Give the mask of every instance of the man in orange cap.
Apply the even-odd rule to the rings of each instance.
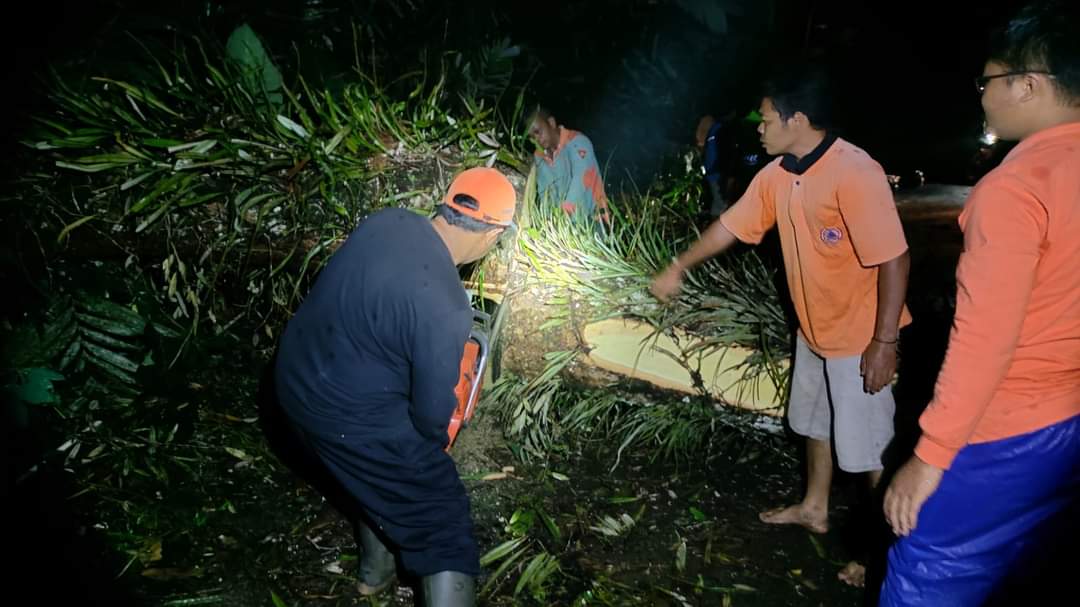
[[[354,519],[361,551],[359,591],[371,595],[389,587],[395,578],[395,553],[405,570],[421,579],[423,605],[464,606],[475,604],[474,577],[479,573],[478,550],[473,534],[468,497],[446,448],[448,422],[457,403],[453,390],[459,379],[459,365],[472,325],[472,310],[456,267],[482,258],[512,224],[516,200],[514,188],[502,174],[491,168],[473,168],[460,173],[430,220],[404,209],[385,209],[365,219],[328,263],[283,334],[275,367],[275,383],[280,404],[306,447],[332,475],[356,505]]]

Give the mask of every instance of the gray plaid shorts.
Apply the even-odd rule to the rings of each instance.
[[[856,473],[882,469],[882,454],[893,438],[895,403],[891,389],[888,385],[876,394],[867,394],[863,388],[863,380],[859,369],[861,356],[825,359],[811,350],[800,335],[797,341],[790,399],[787,416],[792,430],[803,436],[818,440],[833,439],[839,468],[847,472]]]

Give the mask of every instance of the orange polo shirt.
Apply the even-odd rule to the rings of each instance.
[[[783,168],[781,157],[759,171],[740,200],[719,218],[723,225],[742,242],[757,244],[774,224],[778,227],[787,279],[802,335],[812,350],[827,359],[863,354],[873,335],[877,312],[878,266],[907,252],[907,245],[895,203],[883,169],[866,152],[842,139],[837,139],[800,175]],[[901,313],[900,327],[912,321],[905,305]]]
[[[1071,123],[1040,131],[1019,143],[995,170],[986,175],[973,190],[958,221],[964,234],[964,249],[958,264],[956,313],[946,357],[936,385],[934,399],[920,419],[923,435],[915,450],[920,460],[947,469],[958,451],[966,445],[1017,436],[1046,427],[1080,414],[1080,123]]]

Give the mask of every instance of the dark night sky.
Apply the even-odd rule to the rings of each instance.
[[[950,166],[970,154],[983,117],[972,79],[982,72],[987,38],[992,28],[1005,21],[1020,2],[935,2],[916,0],[905,2],[820,2],[819,15],[831,28],[829,55],[842,67],[847,81],[848,123],[853,137],[886,164],[946,173],[956,169]]]
[[[540,4],[453,0],[446,2],[414,2],[429,7],[399,31],[389,32],[394,38],[417,41],[442,37],[448,46],[505,37],[527,48],[523,61],[539,67],[530,85],[567,125],[590,132],[601,155],[606,148],[648,158],[689,141],[698,115],[736,98],[740,112],[754,104],[757,82],[779,63],[817,52],[836,68],[845,79],[843,124],[849,137],[879,158],[890,172],[922,167],[933,180],[954,181],[973,151],[981,116],[971,80],[981,69],[987,32],[1014,11],[1019,2],[928,1],[866,2],[854,0],[777,0],[769,32],[755,30],[749,19],[731,19],[730,30],[750,39],[737,48],[720,45],[709,55],[689,58],[670,55],[684,83],[666,109],[657,110],[656,99],[613,100],[627,76],[619,65],[634,56],[663,56],[667,45],[676,45],[696,26],[668,2],[599,0]],[[28,92],[33,73],[52,59],[79,55],[101,43],[102,33],[155,25],[147,17],[168,9],[175,14],[199,14],[209,3],[179,1],[166,4],[96,0],[53,1],[20,5],[21,14],[8,16],[4,41],[9,61],[3,80],[8,119],[2,122],[6,141],[26,122],[21,113],[38,102]],[[304,2],[272,1],[209,2],[227,7],[220,13],[251,16],[279,54],[291,55],[290,43],[276,44],[296,31],[290,18]],[[367,2],[323,0],[322,4],[354,8]],[[398,52],[416,55],[406,41]]]

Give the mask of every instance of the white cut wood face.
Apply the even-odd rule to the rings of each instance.
[[[592,349],[587,358],[592,364],[618,374],[649,382],[659,387],[697,395],[688,371],[671,356],[679,357],[680,350],[672,339],[665,335],[649,337],[654,328],[647,324],[630,320],[610,319],[587,325],[584,330],[584,338]],[[700,363],[700,372],[707,390],[713,398],[728,405],[778,415],[782,412],[777,388],[765,373],[753,379],[745,379],[740,365],[753,351],[744,348],[732,347],[699,358],[695,355],[692,365]],[[677,333],[682,344],[694,343],[694,337],[685,333]]]

